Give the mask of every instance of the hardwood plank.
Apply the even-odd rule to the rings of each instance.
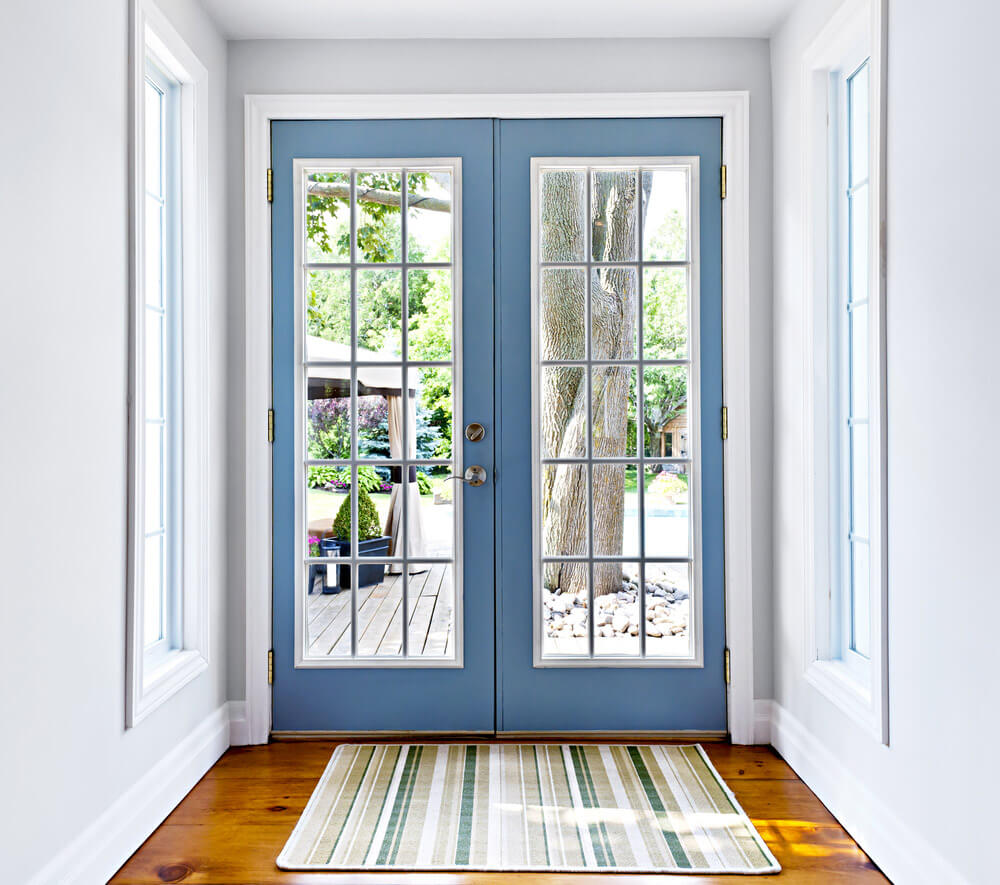
[[[453,624],[453,603],[454,595],[450,567],[443,567],[441,582],[437,592],[435,605],[425,645],[425,655],[447,655],[452,640]]]
[[[285,873],[273,865],[336,745],[330,740],[276,742],[266,746],[230,749],[111,881],[116,885],[173,882],[193,883],[283,885],[459,885],[470,882],[482,885],[582,885],[604,879],[618,885],[650,885],[664,881],[664,876],[647,875],[467,873]],[[827,810],[771,748],[705,744],[705,750],[784,868],[777,876],[683,876],[682,885],[713,885],[773,880],[790,885],[841,885],[887,881]]]
[[[359,631],[358,652],[359,656],[372,655],[377,654],[401,600],[401,576],[395,575],[388,580],[375,585],[365,606],[364,619],[359,608]]]

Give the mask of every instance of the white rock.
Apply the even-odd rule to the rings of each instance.
[[[612,622],[612,626],[616,632],[622,632],[628,629],[630,624],[630,620],[628,616],[621,612],[619,612],[614,615]]]
[[[663,632],[659,625],[654,625],[647,626],[647,636],[655,637],[659,637],[663,636]]]

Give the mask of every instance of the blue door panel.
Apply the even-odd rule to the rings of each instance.
[[[294,516],[293,385],[295,375],[293,289],[295,276],[292,163],[294,158],[462,157],[463,338],[475,346],[466,346],[463,359],[464,418],[487,426],[486,442],[464,445],[465,464],[478,463],[493,471],[493,122],[488,120],[419,120],[415,121],[293,121],[272,123],[273,202],[272,206],[273,400],[277,417],[273,455],[273,640],[275,655],[272,722],[274,730],[377,730],[492,731],[494,727],[494,637],[493,484],[464,490],[464,628],[465,666],[461,669],[425,668],[294,669],[294,571],[299,567],[294,532]]]
[[[497,193],[498,409],[500,414],[498,532],[499,711],[498,728],[503,731],[620,730],[722,730],[726,728],[724,669],[722,454],[719,423],[722,400],[722,294],[720,165],[722,132],[720,119],[507,120],[499,122]],[[532,470],[530,294],[531,290],[530,162],[533,157],[691,156],[700,156],[702,491],[702,538],[704,605],[704,668],[534,668],[532,650],[532,550],[531,495]]]

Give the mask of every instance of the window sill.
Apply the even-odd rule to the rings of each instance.
[[[156,668],[150,671],[143,680],[142,688],[135,699],[130,712],[128,726],[133,727],[208,668],[207,658],[198,650],[176,650],[169,653]]]
[[[881,714],[880,707],[875,704],[870,687],[860,680],[856,674],[840,660],[815,660],[807,667],[805,675],[806,681],[829,700],[835,706],[880,742],[882,738]]]

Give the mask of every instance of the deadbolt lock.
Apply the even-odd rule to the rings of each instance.
[[[474,422],[467,425],[465,429],[465,435],[468,441],[473,442],[477,442],[482,441],[485,437],[486,431],[483,425],[477,422]]]

